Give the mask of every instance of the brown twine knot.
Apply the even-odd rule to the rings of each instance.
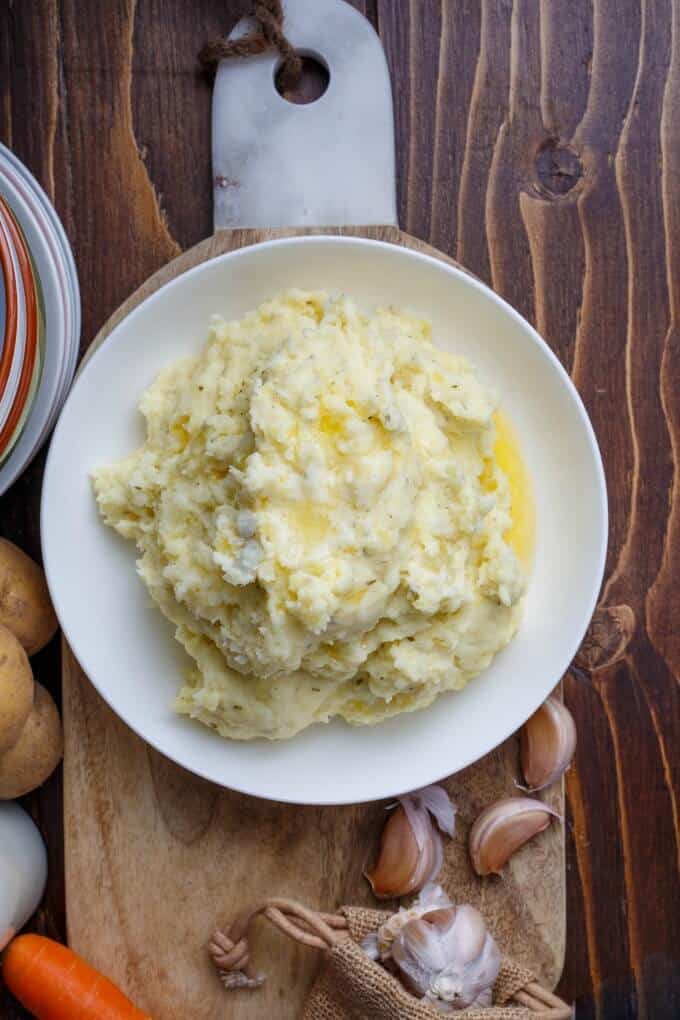
[[[215,39],[207,43],[200,52],[199,59],[202,68],[210,74],[214,74],[220,61],[234,56],[243,57],[258,55],[270,49],[278,49],[283,61],[279,76],[280,87],[284,90],[295,87],[300,77],[302,69],[302,61],[284,34],[283,27],[284,17],[281,0],[253,0],[251,15],[259,23],[259,30],[236,39]]]
[[[263,983],[264,979],[261,975],[250,975],[249,970],[249,956],[247,940],[243,937],[235,943],[226,932],[216,931],[213,935],[208,947],[210,954],[220,973],[220,978],[227,989],[244,988],[257,988]]]

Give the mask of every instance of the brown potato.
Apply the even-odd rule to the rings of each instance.
[[[19,640],[30,657],[46,645],[56,631],[58,623],[50,598],[43,571],[36,563],[14,544],[4,539],[0,539],[0,623],[7,627]]]
[[[41,684],[35,682],[33,707],[16,743],[0,757],[0,800],[20,797],[41,785],[58,765],[63,753],[63,741],[60,718],[54,701]]]
[[[32,709],[34,697],[34,684],[32,671],[25,651],[15,636],[5,627],[0,624],[0,756],[16,743]]]

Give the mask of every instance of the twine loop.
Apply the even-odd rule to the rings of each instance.
[[[319,913],[289,899],[272,898],[262,901],[238,916],[226,932],[216,930],[207,948],[219,971],[222,982],[228,988],[256,988],[265,981],[262,975],[253,973],[251,969],[247,936],[250,925],[257,916],[261,915],[296,942],[318,949],[330,949],[346,936],[347,922],[343,915]]]
[[[298,83],[302,69],[302,61],[283,32],[283,23],[284,17],[281,0],[253,0],[250,14],[258,23],[259,29],[237,39],[218,38],[208,42],[202,49],[199,55],[199,61],[203,69],[209,73],[214,74],[220,61],[227,58],[258,55],[271,49],[277,50],[282,58],[282,64],[279,74],[279,80],[282,90],[291,89]]]

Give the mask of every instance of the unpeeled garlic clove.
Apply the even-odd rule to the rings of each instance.
[[[391,898],[400,896],[413,889],[413,884],[419,872],[419,865],[422,855],[416,837],[403,807],[399,805],[392,812],[388,818],[382,833],[379,858],[373,871],[365,873],[370,884],[374,893],[378,898]]]
[[[453,836],[455,820],[455,808],[444,788],[431,786],[401,797],[400,802],[389,817],[383,830],[379,856],[375,868],[366,874],[375,896],[381,899],[402,897],[419,891],[439,873],[443,859],[442,837],[433,822],[433,817],[440,829]]]
[[[554,696],[550,696],[523,726],[520,732],[520,755],[524,779],[531,792],[541,790],[555,781],[566,771],[574,755],[576,744],[576,729],[573,717],[566,706]]]
[[[454,924],[445,915],[445,911],[441,909],[429,912],[423,916],[429,924],[434,925],[443,933],[450,933],[450,948],[461,965],[465,965],[479,958],[483,951],[487,934],[485,922],[480,912],[469,905],[462,905],[457,908]]]
[[[552,817],[560,817],[554,810],[541,801],[526,797],[512,797],[499,800],[483,810],[474,823],[469,833],[469,851],[474,869],[479,875],[500,874],[512,854],[537,834],[548,827]]]

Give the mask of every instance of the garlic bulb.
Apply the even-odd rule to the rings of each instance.
[[[552,695],[530,718],[520,730],[520,753],[523,773],[527,786],[531,792],[540,790],[554,782],[566,771],[574,755],[576,744],[576,729],[573,717],[565,705]]]
[[[414,995],[423,998],[442,1012],[461,1010],[471,1006],[481,1007],[491,1004],[491,990],[499,971],[501,959],[497,945],[487,930],[482,915],[470,905],[454,906],[439,885],[428,883],[410,909],[403,908],[387,920],[376,933],[364,939],[362,946],[370,957],[396,969],[404,984]]]
[[[552,817],[560,817],[556,812],[542,801],[526,797],[512,797],[500,800],[487,807],[478,817],[471,828],[469,836],[469,850],[473,866],[478,875],[500,874],[512,854],[535,835],[548,827]]]
[[[417,892],[438,875],[443,859],[443,847],[439,830],[453,836],[455,822],[455,808],[445,790],[438,786],[430,786],[399,798],[399,803],[388,818],[382,833],[379,857],[375,868],[366,874],[376,898],[396,898]],[[433,824],[433,817],[439,829]]]
[[[482,915],[473,906],[463,905],[436,909],[423,914],[421,918],[408,921],[394,941],[392,957],[406,986],[417,996],[425,999],[443,1011],[461,1010],[479,1003],[479,998],[492,987],[500,968],[500,953],[496,944],[488,932]]]

